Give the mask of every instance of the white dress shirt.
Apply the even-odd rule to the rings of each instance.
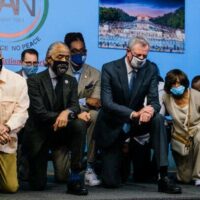
[[[27,84],[25,79],[19,75],[11,71],[6,69],[5,70],[4,66],[0,72],[0,124],[5,124],[9,126],[11,130],[9,134],[10,134],[11,138],[11,142],[7,143],[8,144],[2,145],[0,143],[0,150],[1,152],[10,153],[15,153],[17,148],[17,134],[21,128],[23,128],[24,125],[28,117],[28,113],[27,110],[29,106],[29,100],[27,88]]]

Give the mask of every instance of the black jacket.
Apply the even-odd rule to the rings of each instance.
[[[29,118],[26,124],[25,129],[25,143],[28,147],[30,155],[33,155],[39,151],[42,145],[46,140],[48,136],[50,129],[51,131],[54,123],[55,123],[56,119],[60,113],[54,111],[53,106],[54,92],[50,76],[48,70],[39,73],[32,77],[27,80],[28,86],[28,91],[30,99]],[[63,81],[63,99],[64,109],[69,109],[75,113],[79,113],[80,111],[77,94],[77,83],[76,79],[68,75],[65,75]]]

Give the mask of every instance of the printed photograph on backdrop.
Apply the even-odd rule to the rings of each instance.
[[[146,38],[150,43],[151,47],[151,51],[167,52],[180,53],[184,53],[185,29],[185,0],[99,0],[99,35],[98,46],[101,48],[113,48],[126,49],[129,38],[136,36],[142,36]]]

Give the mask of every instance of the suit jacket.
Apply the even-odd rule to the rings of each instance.
[[[46,140],[48,137],[49,132],[53,130],[52,128],[54,123],[55,123],[56,119],[60,113],[54,111],[53,107],[54,101],[54,92],[51,80],[48,69],[39,73],[32,77],[27,80],[28,86],[28,91],[30,99],[29,118],[26,124],[25,129],[25,145],[28,144],[29,154],[33,155],[39,151],[41,146]],[[76,113],[80,113],[80,108],[78,103],[77,90],[77,84],[76,79],[68,75],[64,75],[63,84],[63,97],[64,109],[68,109]]]
[[[107,147],[110,145],[118,138],[124,123],[126,122],[130,122],[130,116],[133,111],[139,111],[143,107],[145,98],[147,95],[147,105],[152,105],[155,111],[155,112],[159,112],[160,108],[158,96],[158,70],[156,66],[147,60],[146,64],[137,72],[137,76],[135,85],[130,95],[128,84],[127,68],[125,62],[125,57],[122,58],[103,65],[102,69],[101,84],[101,94],[102,108],[100,112],[97,120],[95,130],[96,136],[96,142],[98,146],[103,147]]]
[[[82,68],[82,71],[78,85],[78,97],[79,99],[84,98],[88,98],[90,97],[100,99],[100,72],[96,69],[86,64],[84,64]],[[72,67],[71,65],[66,73],[72,76],[73,76]]]

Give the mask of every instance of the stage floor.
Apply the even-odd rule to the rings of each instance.
[[[192,185],[181,185],[182,187],[183,193],[178,195],[171,195],[157,192],[157,185],[154,183],[148,183],[142,184],[130,182],[120,188],[116,189],[107,189],[100,187],[88,187],[89,191],[89,195],[85,196],[78,196],[66,194],[66,184],[57,184],[53,182],[53,178],[49,177],[47,188],[45,191],[37,192],[30,191],[28,188],[28,184],[26,183],[23,184],[23,190],[21,190],[15,194],[0,194],[0,200],[81,200],[135,200],[135,199],[139,200],[143,200],[150,199],[155,200],[160,199],[164,200],[173,199],[178,199],[191,200],[196,199],[200,200],[200,187],[196,187]]]

